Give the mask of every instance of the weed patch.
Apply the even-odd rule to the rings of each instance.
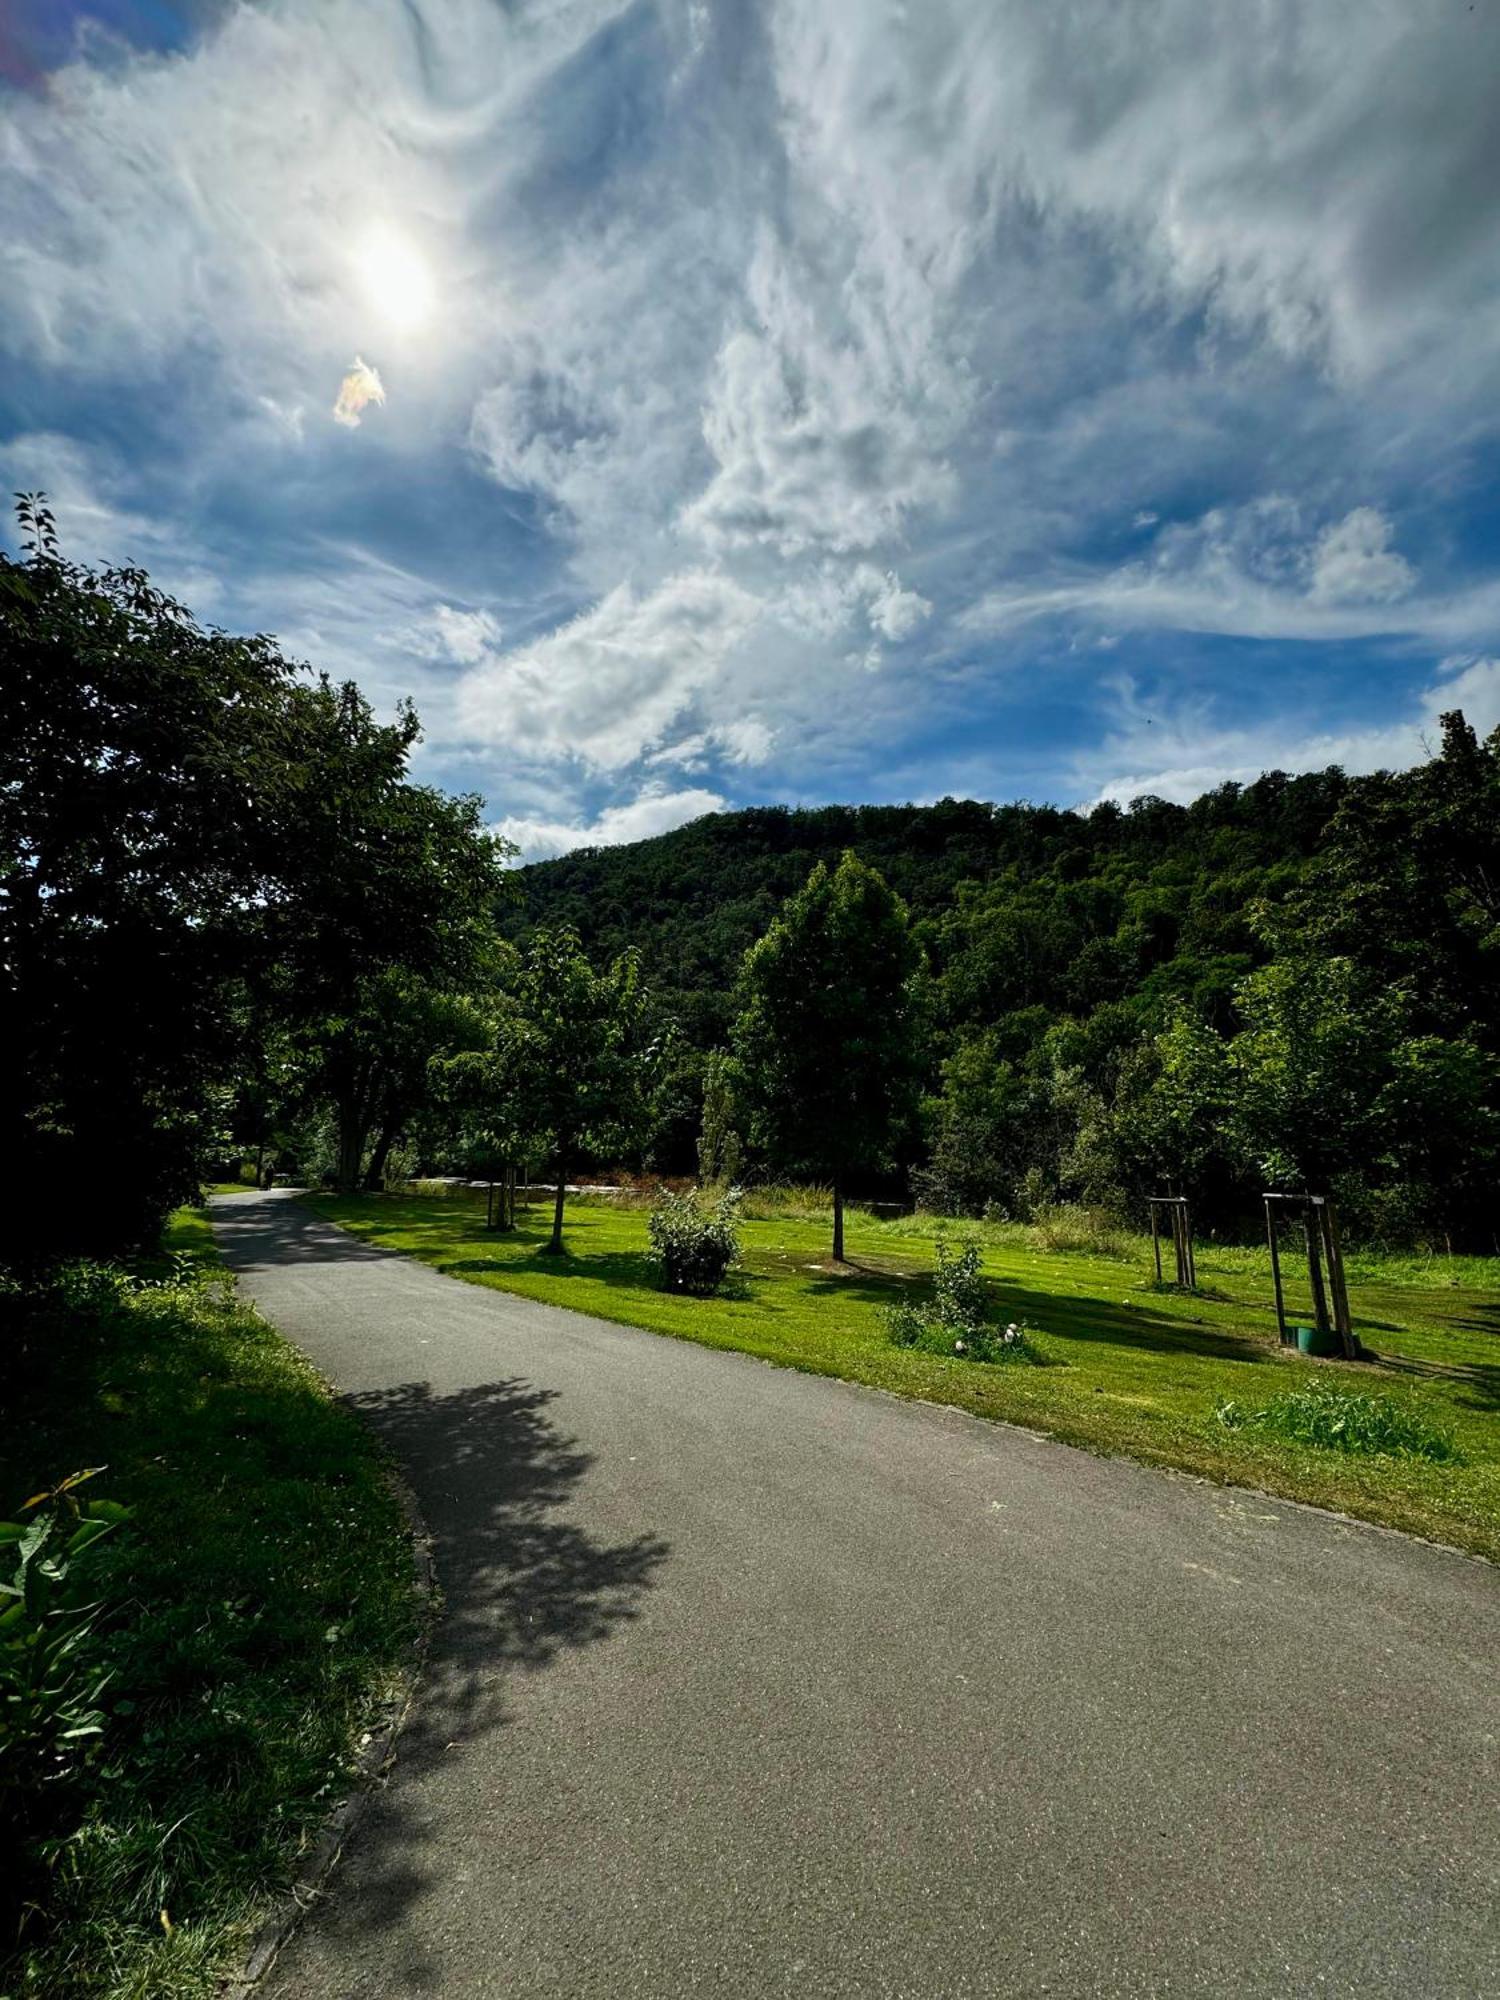
[[[1392,1398],[1347,1392],[1320,1384],[1283,1394],[1257,1409],[1247,1410],[1231,1399],[1218,1404],[1214,1413],[1219,1424],[1229,1431],[1250,1431],[1290,1443],[1363,1456],[1413,1457],[1435,1462],[1451,1462],[1459,1457],[1451,1434]]]

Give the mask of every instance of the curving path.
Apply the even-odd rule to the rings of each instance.
[[[1298,1507],[1090,1456],[1028,1434],[468,1286],[354,1240],[279,1194],[218,1201],[219,1240],[245,1291],[362,1410],[400,1456],[432,1529],[446,1606],[418,1719],[318,1910],[266,1981],[276,2000],[498,1996],[899,1996],[907,2000],[1013,1995],[1472,1996],[1500,1994],[1500,1820],[1496,1808],[1500,1594],[1492,1567]]]

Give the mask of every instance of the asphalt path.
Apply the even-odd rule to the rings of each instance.
[[[276,2000],[401,1996],[887,1996],[928,2000],[1007,1995],[1500,1995],[1497,1571],[1479,1562],[1288,1504],[1090,1455],[1004,1427],[470,1286],[360,1243],[280,1194],[216,1202],[219,1240],[245,1291],[374,1425],[399,1457],[431,1528],[445,1603],[423,1695],[396,1764],[315,1910],[266,1983]]]

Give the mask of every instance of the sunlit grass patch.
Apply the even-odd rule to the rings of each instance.
[[[426,1200],[398,1195],[316,1198],[314,1207],[364,1237],[465,1279],[663,1333],[1007,1420],[1082,1446],[1288,1495],[1500,1557],[1500,1283],[1481,1259],[1482,1283],[1440,1288],[1388,1278],[1374,1259],[1351,1290],[1356,1329],[1373,1363],[1311,1362],[1278,1346],[1268,1271],[1228,1258],[1198,1294],[1156,1290],[1149,1239],[1127,1238],[1119,1255],[1039,1249],[1027,1225],[947,1223],[924,1215],[879,1219],[855,1208],[847,1213],[846,1265],[832,1266],[827,1213],[743,1217],[741,1267],[719,1297],[702,1301],[663,1292],[649,1256],[645,1213],[615,1202],[569,1201],[565,1261],[541,1256],[551,1212],[523,1207],[514,1234],[486,1231],[482,1191]],[[1451,1430],[1460,1456],[1452,1460],[1315,1451],[1258,1427],[1227,1429],[1212,1414],[1223,1400],[1253,1408],[1309,1381],[1309,1371],[1356,1394],[1397,1393],[1437,1428]],[[930,1299],[938,1240],[977,1239],[992,1325],[1020,1325],[1045,1367],[976,1367],[966,1356],[892,1344],[888,1332],[890,1307]],[[1292,1315],[1306,1310],[1290,1273]]]

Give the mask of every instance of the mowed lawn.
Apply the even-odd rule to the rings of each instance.
[[[1048,1366],[985,1365],[891,1346],[881,1308],[930,1284],[934,1240],[944,1226],[924,1217],[884,1223],[855,1210],[848,1221],[848,1269],[830,1266],[828,1222],[781,1217],[743,1223],[744,1266],[718,1299],[694,1300],[660,1291],[649,1256],[645,1212],[607,1202],[569,1202],[564,1260],[543,1254],[551,1216],[540,1206],[523,1212],[513,1236],[487,1232],[481,1193],[310,1198],[317,1211],[373,1242],[414,1256],[453,1276],[667,1334],[957,1407],[1045,1432],[1081,1446],[1297,1498],[1500,1559],[1500,1281],[1500,1261],[1349,1258],[1350,1296],[1357,1332],[1376,1360],[1350,1364],[1296,1358],[1278,1348],[1266,1252],[1199,1245],[1200,1297],[1155,1289],[1149,1242],[1125,1238],[1117,1255],[1041,1250],[1017,1227],[976,1226],[1000,1319],[1026,1322]],[[1452,1435],[1458,1461],[1346,1455],[1223,1428],[1213,1410],[1226,1397],[1250,1408],[1311,1381],[1392,1397]],[[1307,1318],[1305,1265],[1291,1302]],[[1295,1278],[1298,1260],[1289,1245],[1284,1265]]]

